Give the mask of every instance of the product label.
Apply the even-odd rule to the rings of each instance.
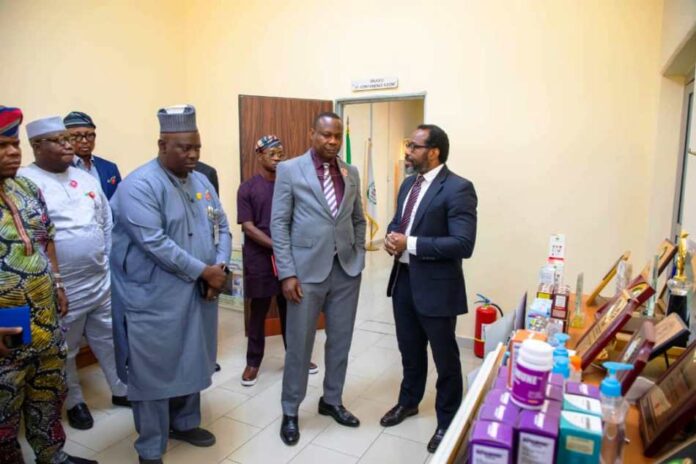
[[[566,449],[577,453],[589,455],[594,455],[594,442],[591,440],[585,439],[575,436],[567,436],[566,443]]]
[[[523,432],[520,432],[519,438],[517,464],[529,464],[554,463],[555,440],[550,438]]]
[[[591,398],[575,395],[565,394],[565,400],[576,409],[585,412],[596,415],[602,415],[601,404],[598,400]]]
[[[513,373],[512,392],[513,398],[518,402],[532,406],[541,406],[545,399],[545,390],[548,377],[548,372],[544,372],[528,369],[518,363]]]
[[[503,420],[503,416],[505,411],[505,407],[501,405],[501,406],[496,407],[494,414],[495,417],[500,421],[501,421]]]
[[[592,416],[586,414],[564,411],[563,410],[562,417],[575,427],[588,431],[588,432],[601,435],[602,431],[602,423],[600,417]]]
[[[472,448],[472,455],[471,464],[509,464],[509,454],[508,450],[481,445],[474,445]]]

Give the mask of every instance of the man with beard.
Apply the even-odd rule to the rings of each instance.
[[[475,244],[477,220],[477,197],[472,183],[450,171],[445,164],[449,153],[449,141],[447,135],[440,127],[433,125],[420,125],[413,133],[407,147],[405,158],[408,170],[415,174],[404,180],[399,192],[396,213],[388,228],[385,244],[386,251],[395,258],[386,294],[392,298],[398,346],[402,356],[403,376],[397,405],[385,414],[380,422],[385,427],[397,425],[406,418],[418,413],[418,406],[424,394],[428,369],[427,362],[427,345],[430,344],[438,375],[436,400],[437,428],[427,446],[429,452],[435,452],[461,403],[463,386],[459,354],[455,333],[457,315],[467,313],[467,301],[461,260],[471,257]]]
[[[241,385],[252,386],[256,383],[265,347],[265,321],[273,296],[276,300],[284,345],[285,343],[286,301],[282,294],[274,264],[273,246],[270,234],[271,208],[277,165],[286,159],[285,149],[276,135],[266,135],[257,141],[255,149],[260,161],[260,172],[239,186],[237,203],[238,223],[242,226],[245,236],[243,252],[244,280],[244,296],[250,299],[250,311],[247,327],[248,342],[247,351],[247,365],[242,375]],[[318,372],[317,364],[310,363],[309,373],[314,374]]]
[[[57,257],[71,310],[63,320],[65,328],[68,353],[66,368],[68,392],[66,402],[68,421],[74,429],[90,429],[93,425],[93,419],[84,399],[75,362],[83,335],[97,359],[112,392],[112,404],[120,406],[129,406],[126,396],[126,386],[119,380],[115,367],[111,310],[111,288],[108,258],[111,246],[112,219],[108,201],[101,189],[97,180],[83,171],[72,166],[74,152],[71,144],[46,143],[35,138],[49,139],[69,136],[59,116],[27,124],[27,130],[32,133],[31,143],[34,150],[35,162],[20,170],[19,174],[32,180],[41,190],[46,200],[48,213],[55,225]],[[50,128],[53,132],[45,133]]]
[[[159,109],[160,134],[158,156],[128,175],[121,184],[112,201],[115,220],[111,265],[113,277],[113,308],[118,374],[128,385],[128,397],[132,404],[138,438],[134,444],[141,463],[160,464],[169,438],[185,441],[195,446],[213,446],[216,436],[201,427],[200,392],[209,386],[214,371],[217,346],[218,297],[226,282],[227,264],[231,250],[231,238],[225,214],[213,187],[204,175],[194,171],[201,149],[201,139],[196,125],[195,108],[189,104]]]

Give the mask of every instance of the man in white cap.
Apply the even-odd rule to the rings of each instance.
[[[57,256],[70,307],[69,313],[62,321],[67,330],[66,337],[68,352],[66,368],[68,391],[66,403],[68,421],[73,428],[85,430],[93,427],[93,419],[82,394],[75,360],[84,336],[98,361],[112,392],[112,404],[119,406],[129,406],[126,396],[126,385],[119,380],[115,367],[111,310],[111,290],[108,258],[111,246],[112,217],[108,201],[97,180],[85,172],[72,166],[74,151],[70,143],[61,143],[62,139],[70,137],[61,118],[57,116],[35,121],[27,125],[27,131],[36,161],[19,171],[19,175],[29,178],[40,188],[46,200],[48,212],[56,227],[56,244]]]
[[[67,313],[68,305],[60,275],[54,242],[55,228],[48,214],[44,199],[36,185],[28,179],[16,175],[21,162],[21,150],[18,137],[19,127],[23,117],[21,110],[0,105],[0,250],[0,288],[0,325],[5,325],[4,329],[0,328],[0,464],[25,464],[18,438],[22,418],[27,438],[38,464],[96,464],[96,461],[69,456],[63,450],[66,438],[61,422],[61,413],[65,392],[64,364],[66,352],[63,334],[60,327],[59,317]],[[66,143],[65,137],[47,137],[40,144]],[[20,340],[12,340],[13,335],[20,335]],[[26,319],[17,318],[18,310]]]
[[[112,200],[115,222],[111,260],[113,280],[113,309],[118,373],[128,385],[128,397],[132,402],[136,429],[139,435],[135,444],[141,463],[160,464],[170,437],[198,446],[211,446],[216,442],[213,434],[201,428],[200,392],[211,385],[217,347],[217,297],[226,283],[227,264],[231,250],[231,238],[226,217],[214,188],[204,175],[193,171],[200,156],[201,143],[193,106],[186,105],[161,109],[158,114],[160,124],[159,153],[157,157],[134,171],[121,183]]]

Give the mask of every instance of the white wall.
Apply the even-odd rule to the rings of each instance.
[[[440,125],[449,133],[453,147],[449,167],[473,181],[479,195],[479,237],[474,257],[464,265],[470,296],[482,291],[509,309],[524,290],[532,287],[545,256],[549,233],[564,232],[568,235],[568,272],[571,282],[577,273],[584,270],[588,287],[598,280],[611,261],[625,249],[633,249],[638,268],[647,258],[653,220],[661,222],[666,199],[652,200],[653,186],[668,176],[652,177],[657,152],[674,155],[668,146],[674,121],[660,119],[671,107],[662,105],[662,97],[679,91],[660,79],[663,2],[648,0],[493,0],[489,1],[359,0],[323,0],[244,2],[240,0],[158,1],[26,0],[0,3],[0,25],[9,45],[4,46],[0,101],[25,107],[29,118],[53,112],[64,113],[78,107],[94,115],[99,126],[98,150],[118,161],[126,172],[155,154],[156,108],[170,103],[191,102],[198,107],[204,159],[219,169],[223,203],[230,217],[236,217],[235,192],[238,185],[238,94],[333,99],[351,97],[350,80],[375,76],[398,76],[400,88],[378,94],[426,93],[426,121]],[[459,325],[462,334],[472,334],[471,315]],[[691,10],[687,0],[673,5]]]

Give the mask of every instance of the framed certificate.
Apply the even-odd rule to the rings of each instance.
[[[583,370],[590,365],[599,353],[609,344],[616,334],[631,318],[632,314],[641,304],[655,292],[640,274],[630,285],[608,303],[606,308],[585,333],[578,342],[575,349],[582,361],[581,365]]]
[[[691,343],[677,360],[658,380],[638,402],[638,406],[641,418],[640,423],[640,432],[645,447],[644,454],[649,457],[655,456],[660,450],[677,432],[682,430],[696,415],[696,341]]]
[[[649,360],[655,343],[656,335],[653,321],[645,320],[639,330],[635,332],[616,361],[623,363],[632,364],[634,368],[628,371],[620,371],[616,375],[622,387],[622,396],[625,396],[627,392],[635,380],[642,371]]]

